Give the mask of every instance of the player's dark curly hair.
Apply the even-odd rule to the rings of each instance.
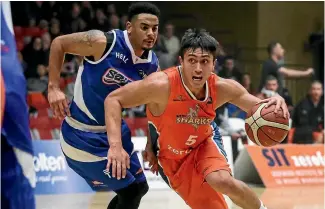
[[[190,49],[194,51],[194,50],[199,48],[203,50],[212,54],[214,59],[216,58],[219,44],[214,37],[213,37],[204,29],[188,29],[183,36],[181,41],[181,45],[179,53],[179,55],[183,58],[186,51]]]
[[[137,15],[145,13],[147,14],[151,14],[157,16],[159,19],[160,13],[160,11],[157,6],[151,3],[147,2],[138,2],[131,4],[128,10],[128,20],[130,21]]]

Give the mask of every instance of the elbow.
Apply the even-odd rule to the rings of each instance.
[[[118,98],[119,97],[117,97],[113,95],[109,95],[105,98],[104,105],[105,109],[108,108],[114,108],[114,109],[118,107],[122,108],[122,106]]]
[[[57,37],[51,42],[51,46],[50,48],[52,52],[52,53],[56,53],[56,54],[60,52],[64,52],[64,51],[61,39],[60,38],[60,37],[61,36]]]
[[[291,76],[289,72],[285,69],[282,69],[279,71],[282,76],[286,77],[286,78]]]

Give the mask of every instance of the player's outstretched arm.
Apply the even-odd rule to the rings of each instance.
[[[264,100],[262,100],[250,94],[242,85],[235,81],[230,79],[220,79],[217,83],[218,94],[220,94],[217,99],[220,99],[225,103],[229,102],[237,106],[246,112],[249,112],[252,108],[254,106],[259,103],[267,103],[266,107],[267,106],[274,104],[276,105],[275,112],[277,112],[280,108],[283,110],[284,116],[285,117],[289,118],[289,112],[286,104],[284,99],[281,96],[277,95]]]
[[[48,100],[50,105],[54,112],[54,116],[63,119],[66,115],[70,115],[68,107],[68,103],[65,95],[60,89],[60,75],[65,54],[73,54],[83,56],[93,56],[95,60],[100,59],[105,49],[107,40],[103,32],[98,30],[89,30],[91,31],[75,33],[61,36],[54,39],[51,45],[50,51],[49,66],[49,73],[48,96]]]
[[[169,84],[167,75],[161,71],[150,75],[146,78],[144,80],[132,82],[116,90],[107,96],[104,103],[105,113],[105,121],[107,130],[108,140],[110,147],[108,154],[108,160],[107,169],[109,169],[112,164],[112,175],[113,177],[117,176],[118,180],[121,176],[124,178],[126,174],[126,167],[129,167],[129,157],[124,150],[122,146],[121,135],[121,122],[122,108],[130,108],[145,104],[154,105],[160,105],[167,102],[169,94]]]

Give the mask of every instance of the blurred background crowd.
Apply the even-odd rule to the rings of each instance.
[[[222,47],[217,58],[215,73],[224,78],[233,79],[239,82],[251,93],[262,99],[278,94],[284,97],[291,112],[291,122],[292,128],[284,143],[324,143],[324,101],[323,97],[324,69],[324,27],[323,16],[319,19],[314,9],[320,7],[311,3],[308,8],[304,5],[290,7],[289,3],[279,3],[289,8],[290,12],[278,9],[278,12],[295,15],[292,11],[300,11],[304,8],[315,16],[310,19],[314,24],[302,34],[294,33],[288,33],[286,38],[274,41],[270,38],[263,38],[263,33],[268,33],[266,27],[270,28],[279,23],[277,17],[271,14],[266,19],[256,23],[255,19],[250,17],[240,18],[258,5],[258,15],[264,15],[264,10],[270,13],[277,7],[275,2],[270,3],[242,2],[235,5],[234,2],[214,2],[215,7],[208,6],[204,3],[194,2],[186,4],[179,2],[165,2],[169,7],[160,2],[156,2],[162,12],[158,39],[154,49],[159,59],[160,66],[162,70],[178,64],[178,51],[180,47],[180,38],[183,32],[189,27],[204,27],[218,39]],[[112,29],[124,29],[127,18],[126,14],[129,2],[49,2],[38,1],[34,2],[11,2],[15,36],[21,64],[28,83],[27,87],[29,92],[28,101],[30,106],[31,132],[34,139],[58,139],[60,122],[53,118],[46,100],[46,93],[47,89],[49,52],[52,40],[61,35],[93,29],[108,31]],[[231,104],[227,104],[217,110],[216,120],[220,127],[223,135],[231,136],[233,142],[233,146],[237,146],[238,139],[243,143],[247,143],[243,125],[246,113]],[[66,55],[62,71],[61,87],[71,100],[73,94],[74,82],[82,57]],[[145,107],[141,106],[136,108],[125,110],[124,115],[132,129],[132,135],[146,135]],[[207,9],[205,16],[201,14],[195,14],[195,8]],[[252,38],[249,33],[245,35],[244,31],[253,31],[258,29],[258,35]],[[302,23],[295,28],[310,24],[300,18],[298,22]],[[174,7],[183,8],[185,11],[173,11]],[[279,25],[279,30],[272,33],[285,33]],[[295,46],[293,40],[297,40],[301,44]],[[258,43],[251,47],[250,42]],[[242,13],[241,8],[248,11]],[[285,50],[287,44],[291,47]]]

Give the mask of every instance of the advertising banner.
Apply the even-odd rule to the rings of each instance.
[[[278,145],[274,147],[267,148],[258,146],[246,146],[247,151],[261,179],[266,187],[275,187],[298,186],[324,185],[324,168],[325,164],[324,151],[324,145],[302,145],[288,144],[286,145]]]
[[[83,193],[92,192],[92,190],[83,178],[82,178],[71,169],[69,167],[61,150],[60,144],[59,140],[45,140],[47,141],[33,140],[34,154],[34,163],[36,175],[36,184],[35,193],[36,195],[43,194],[51,194],[74,193]]]

